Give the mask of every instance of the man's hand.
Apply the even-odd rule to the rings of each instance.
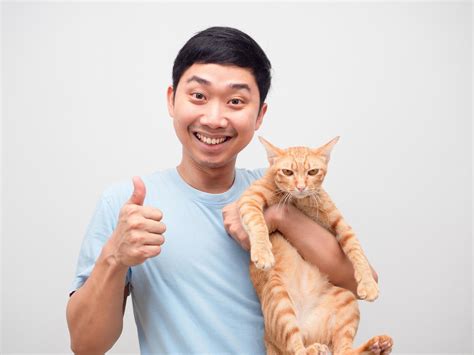
[[[161,246],[164,242],[163,232],[167,229],[162,221],[162,213],[159,209],[151,207],[143,206],[146,193],[146,188],[140,177],[133,177],[134,190],[132,195],[129,200],[125,203],[120,212],[117,226],[113,233],[110,241],[113,246],[113,254],[117,262],[125,266],[134,266],[142,263],[147,259],[158,255],[161,251]]]
[[[222,212],[223,214],[224,226],[227,232],[241,247],[247,251],[251,250],[250,249],[250,244],[249,237],[242,224],[239,211],[238,209],[237,202],[233,202],[223,208]],[[271,207],[264,211],[264,215],[266,223],[270,233],[276,230],[275,225],[274,213],[273,212],[274,209]]]

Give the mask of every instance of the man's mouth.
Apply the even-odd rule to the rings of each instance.
[[[229,136],[221,136],[213,137],[207,136],[201,133],[195,132],[194,131],[194,136],[200,141],[208,145],[218,145],[223,143],[227,141],[232,138]]]

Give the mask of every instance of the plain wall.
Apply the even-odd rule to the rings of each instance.
[[[184,42],[196,32],[214,25],[234,26],[250,34],[263,47],[273,64],[273,85],[268,97],[269,110],[259,134],[281,147],[293,145],[319,146],[338,134],[342,137],[334,150],[325,187],[356,232],[369,259],[379,274],[381,294],[375,303],[361,302],[361,319],[356,345],[376,334],[389,333],[395,340],[394,353],[472,353],[472,154],[472,27],[472,4],[467,2],[327,3],[116,3],[2,2],[2,310],[2,353],[70,353],[65,309],[83,235],[101,191],[110,183],[178,165],[182,151],[166,109],[165,97],[174,58]],[[129,299],[123,335],[110,353],[138,353],[138,342]],[[239,167],[266,167],[265,151],[255,139],[239,156]]]

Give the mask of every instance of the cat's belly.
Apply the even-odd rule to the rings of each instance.
[[[308,340],[310,343],[317,342],[328,344],[329,339],[328,325],[331,329],[329,322],[334,322],[330,318],[330,310],[320,304],[324,300],[323,296],[332,285],[328,282],[326,277],[322,274],[314,267],[306,263],[301,265],[298,275],[300,275],[299,280],[288,280],[288,286],[289,294],[293,301],[295,306],[298,324],[305,340],[305,344]]]
[[[284,271],[283,280],[292,302],[295,307],[298,325],[303,335],[305,343],[322,342],[320,343],[328,344],[330,340],[330,331],[333,327],[334,320],[332,308],[322,305],[326,300],[325,294],[334,286],[328,282],[327,276],[323,274],[314,266],[303,260],[296,250],[282,237],[278,237],[272,241],[277,259],[277,263],[283,263],[286,265],[281,265]]]

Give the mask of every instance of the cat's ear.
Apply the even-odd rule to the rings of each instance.
[[[316,152],[326,157],[326,162],[329,162],[330,158],[331,152],[334,146],[338,141],[340,137],[338,136],[336,137],[324,145],[316,149]]]
[[[273,145],[262,137],[260,135],[258,138],[265,148],[267,153],[267,157],[270,164],[271,165],[273,164],[276,158],[284,154],[283,150]]]

